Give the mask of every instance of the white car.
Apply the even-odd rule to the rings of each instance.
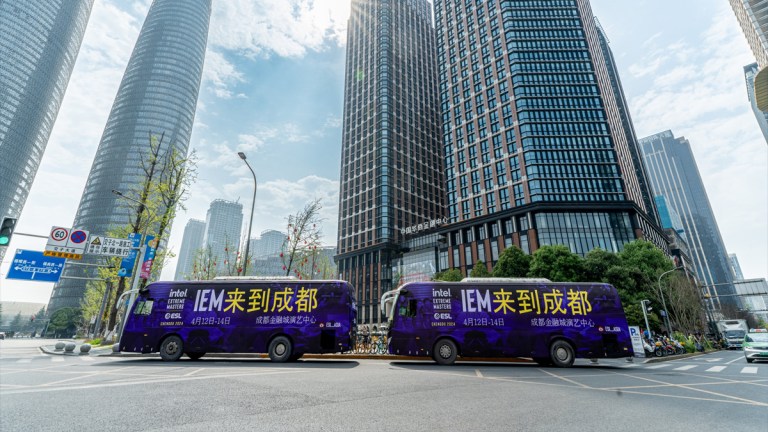
[[[764,329],[751,329],[745,336],[743,344],[743,351],[747,362],[751,363],[755,360],[768,360],[768,330]]]

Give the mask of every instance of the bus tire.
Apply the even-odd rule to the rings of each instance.
[[[163,361],[176,361],[182,356],[183,352],[183,342],[180,336],[172,335],[165,338],[162,342],[160,346],[160,355]]]
[[[289,361],[291,358],[293,349],[290,341],[287,337],[283,336],[276,336],[270,343],[268,351],[269,356],[272,361],[281,363]]]
[[[572,366],[575,359],[575,352],[573,346],[565,340],[560,339],[553,342],[550,347],[550,358],[554,366],[563,368]]]
[[[203,357],[206,354],[203,352],[187,352],[186,355],[192,360],[197,360]]]
[[[433,354],[434,359],[438,364],[443,365],[450,365],[454,363],[457,357],[457,347],[455,343],[451,340],[446,338],[441,339],[435,344]]]

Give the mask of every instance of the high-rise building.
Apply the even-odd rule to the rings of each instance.
[[[195,260],[198,251],[203,247],[203,243],[206,223],[204,221],[196,219],[190,219],[187,223],[184,230],[182,241],[178,257],[174,280],[187,280],[192,273]]]
[[[501,250],[514,244],[529,253],[545,245],[564,245],[581,256],[596,248],[618,253],[625,244],[639,238],[649,240],[668,253],[668,245],[660,228],[616,67],[605,36],[595,21],[588,0],[550,0],[466,2],[459,0],[435,0],[435,8],[448,204],[447,246],[439,251],[439,268],[461,268],[465,275],[477,261],[494,264]]]
[[[689,141],[682,137],[675,138],[671,131],[665,131],[639,140],[648,171],[651,186],[655,194],[664,196],[669,207],[675,210],[682,220],[690,256],[694,263],[695,271],[705,290],[714,300],[714,305],[719,309],[722,303],[728,303],[728,297],[720,297],[734,294],[733,278],[726,249],[724,244],[692,151]]]
[[[203,242],[203,246],[211,249],[216,265],[217,272],[226,274],[226,267],[234,265],[239,249],[243,218],[242,203],[217,199],[212,202],[207,212]]]
[[[758,107],[755,92],[755,78],[759,72],[757,63],[753,63],[744,67],[744,71],[748,97],[754,114],[759,125],[764,138],[768,144],[768,112],[761,111]]]
[[[730,0],[731,5],[753,53],[756,59],[760,69],[768,66],[768,39],[765,32],[768,31],[768,0]]]
[[[261,232],[260,237],[255,239],[251,239],[251,242],[249,246],[249,252],[253,258],[258,258],[274,255],[278,256],[287,237],[284,233],[274,230],[266,230]]]
[[[729,262],[735,281],[740,281],[745,279],[742,271],[736,254],[729,254]]]
[[[73,226],[87,230],[94,234],[105,235],[110,229],[129,225],[135,206],[112,193],[113,189],[128,194],[139,190],[145,177],[141,164],[147,160],[151,136],[161,137],[161,154],[167,154],[171,151],[186,157],[192,130],[206,47],[212,0],[185,2],[173,0],[153,0],[129,61],[97,150],[78,208]],[[77,279],[65,279],[54,288],[49,305],[49,312],[63,307],[78,307],[85,289],[85,282]],[[67,266],[62,277],[88,277],[91,272]]]
[[[381,319],[378,304],[381,294],[392,287],[392,259],[401,252],[400,243],[413,226],[433,225],[444,218],[444,202],[438,94],[438,80],[434,31],[429,3],[425,0],[352,0],[347,43],[338,235],[337,262],[341,278],[350,281],[356,288],[360,320],[364,322]]]
[[[38,169],[63,98],[80,48],[94,0],[73,1],[59,0],[42,1],[6,0],[0,2],[0,80],[0,167],[0,218],[7,216],[19,218]],[[7,249],[0,246],[0,261]]]

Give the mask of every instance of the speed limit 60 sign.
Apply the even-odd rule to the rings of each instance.
[[[55,226],[51,229],[44,253],[45,256],[53,256],[74,259],[81,259],[86,247],[88,235],[88,231]]]

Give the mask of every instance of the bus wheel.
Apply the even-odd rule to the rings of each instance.
[[[434,358],[437,363],[443,365],[450,365],[454,363],[457,357],[457,348],[454,342],[449,339],[440,339],[435,345],[433,353]]]
[[[203,352],[187,352],[186,354],[189,358],[193,360],[197,360],[203,357],[206,354]]]
[[[268,352],[270,359],[274,362],[285,362],[289,361],[292,355],[292,346],[290,341],[287,337],[283,336],[276,336],[271,342],[269,346]]]
[[[175,335],[171,335],[164,339],[160,347],[160,354],[161,358],[165,361],[176,361],[182,356],[183,352],[183,343],[180,337]]]
[[[570,367],[573,365],[575,358],[574,350],[570,343],[563,340],[557,340],[550,346],[550,357],[553,364],[558,367]]]

